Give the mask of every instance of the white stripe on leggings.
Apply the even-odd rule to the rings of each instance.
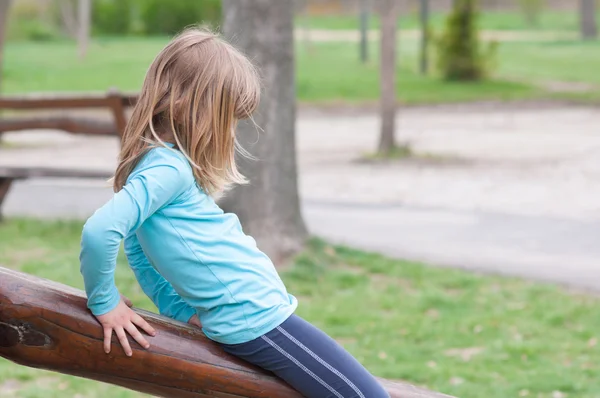
[[[348,378],[321,358],[284,329],[280,326],[276,329],[283,334],[295,344],[324,366],[329,370],[339,377],[351,387],[355,392],[359,398],[365,398],[364,394],[359,390],[355,384],[351,382]]]
[[[260,337],[283,355],[290,360],[318,382],[332,393],[339,398],[345,398],[332,387],[301,363],[294,357],[270,339],[264,335]]]

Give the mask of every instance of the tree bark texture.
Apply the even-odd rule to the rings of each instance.
[[[369,59],[368,44],[369,14],[369,0],[360,0],[359,12],[360,14],[360,58],[362,63],[367,63]]]
[[[420,15],[421,31],[420,54],[420,63],[419,67],[421,75],[426,75],[429,70],[429,48],[430,30],[429,26],[430,12],[430,7],[429,0],[420,0]]]
[[[251,121],[242,121],[237,130],[237,137],[242,146],[258,160],[239,159],[239,163],[243,173],[249,178],[250,184],[236,187],[219,202],[223,208],[238,215],[246,232],[255,238],[259,247],[269,255],[276,264],[302,248],[307,236],[306,228],[301,214],[298,191],[295,140],[295,120],[296,114],[293,21],[293,2],[277,0],[223,0],[224,20],[223,28],[227,38],[250,57],[260,69],[263,81],[262,101],[253,118],[258,127]]]
[[[58,0],[58,6],[60,11],[61,19],[63,27],[63,31],[71,38],[77,38],[78,34],[78,24],[76,20],[75,12],[75,8],[74,4],[72,0]]]
[[[172,398],[234,398],[238,397],[257,398],[300,398],[299,394],[273,375],[227,354],[216,344],[208,340],[201,331],[190,326],[143,311],[135,310],[157,330],[156,337],[147,337],[152,347],[146,351],[130,338],[133,356],[128,358],[122,351],[117,339],[113,336],[111,354],[105,354],[103,350],[103,334],[101,326],[86,308],[86,299],[83,292],[64,285],[0,267],[0,356],[22,365],[54,371],[117,385],[156,396]],[[381,380],[393,398],[443,398],[448,396],[431,392],[406,384]]]
[[[380,154],[389,154],[395,145],[395,126],[396,104],[396,45],[397,23],[397,12],[398,6],[396,0],[379,0],[381,20],[380,78],[381,94],[380,103],[381,125],[379,147]]]
[[[0,0],[0,92],[2,92],[3,59],[4,45],[6,37],[7,26],[8,22],[8,14],[12,0]]]
[[[596,17],[596,0],[580,0],[580,24],[581,35],[584,40],[596,39],[598,32]]]
[[[90,34],[91,16],[91,0],[79,0],[78,7],[78,19],[79,23],[78,36],[78,44],[79,58],[84,59],[86,55],[88,50]]]

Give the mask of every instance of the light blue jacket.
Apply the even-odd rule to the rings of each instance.
[[[236,344],[253,340],[278,326],[294,312],[298,301],[289,294],[269,258],[257,248],[255,240],[244,234],[237,216],[222,211],[210,196],[197,186],[190,164],[180,152],[173,148],[152,148],[132,172],[122,190],[88,219],[82,233],[80,263],[88,299],[88,306],[95,315],[105,314],[116,307],[120,299],[114,280],[117,254],[123,238],[127,258],[143,290],[157,306],[161,314],[187,323],[193,314],[198,314],[207,337],[221,343]]]

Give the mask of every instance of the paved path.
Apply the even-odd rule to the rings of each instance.
[[[331,240],[399,257],[415,259],[437,264],[552,281],[600,290],[600,168],[600,110],[589,108],[540,108],[498,109],[495,105],[474,108],[448,107],[404,110],[399,121],[399,134],[423,155],[420,159],[390,163],[366,163],[358,159],[373,146],[377,137],[377,118],[370,113],[324,114],[317,111],[302,112],[298,124],[298,141],[301,191],[305,216],[312,232]],[[5,204],[8,215],[85,217],[110,196],[110,188],[97,181],[84,182],[40,180],[18,183]],[[0,151],[0,164],[76,165],[86,162],[90,168],[108,169],[113,168],[117,142],[109,139],[86,139],[57,135],[32,135],[9,136],[9,142],[20,147]]]
[[[306,200],[303,204],[303,212],[312,233],[336,242],[401,258],[408,258],[435,264],[564,283],[585,288],[600,290],[600,221],[591,222],[467,211],[455,211],[425,207],[364,204],[355,204],[343,202]],[[4,207],[8,215],[21,215],[43,217],[85,218],[112,196],[110,188],[95,181],[78,182],[45,180],[17,184]]]

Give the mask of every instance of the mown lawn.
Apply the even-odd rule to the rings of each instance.
[[[479,275],[461,271],[436,268],[330,245],[314,239],[308,247],[282,274],[288,289],[300,299],[299,314],[330,333],[377,375],[393,379],[403,379],[463,398],[554,397],[600,398],[600,355],[598,343],[600,336],[600,299],[547,285],[513,279]],[[0,264],[82,288],[82,282],[78,270],[78,253],[81,222],[60,222],[13,219],[0,225]],[[95,382],[21,367],[0,359],[0,396],[38,398],[79,397],[84,398],[105,397],[134,398],[142,395]],[[136,306],[152,310],[152,305],[142,293],[121,255],[116,278],[120,290],[134,301]]]
[[[490,80],[479,83],[460,83],[444,82],[434,72],[429,76],[422,76],[417,72],[418,42],[407,37],[399,43],[397,86],[399,100],[404,103],[413,104],[455,102],[486,100],[511,100],[561,97],[561,93],[550,93],[539,86],[546,82],[577,82],[591,85],[581,93],[562,97],[588,98],[600,97],[600,76],[597,72],[600,67],[600,42],[501,43],[497,51],[496,67]],[[88,57],[83,61],[78,60],[74,43],[64,41],[42,43],[26,42],[12,42],[7,45],[5,60],[4,90],[8,93],[83,91],[104,91],[111,87],[116,87],[124,91],[136,91],[140,88],[146,69],[153,58],[166,42],[167,38],[128,38],[124,39],[98,39],[92,44]],[[298,42],[297,51],[297,96],[301,102],[334,103],[355,103],[376,101],[379,95],[378,47],[374,41],[370,47],[371,61],[366,64],[359,63],[357,44],[344,42],[312,43],[310,50]]]
[[[4,90],[9,93],[67,91],[104,91],[110,87],[116,87],[124,91],[137,91],[140,87],[147,67],[165,43],[167,39],[112,39],[98,40],[92,45],[88,57],[83,61],[78,60],[74,44],[69,42],[32,43],[28,42],[11,43],[7,45]],[[356,102],[377,100],[379,93],[379,69],[376,60],[364,66],[359,62],[356,46],[350,43],[316,43],[310,52],[298,45],[297,58],[297,94],[300,101],[311,102]],[[506,100],[537,97],[541,95],[538,90],[525,84],[496,80],[472,84],[446,83],[435,77],[423,77],[416,72],[416,44],[408,41],[402,52],[398,69],[398,94],[401,101],[407,103],[431,103],[494,99]],[[373,45],[373,59],[377,60],[376,49]]]
[[[533,31],[578,31],[579,27],[578,11],[574,6],[572,12],[565,12],[546,10],[541,12],[535,25],[530,25],[522,12],[508,12],[492,11],[480,12],[479,27],[486,30]],[[316,29],[347,30],[359,29],[359,19],[358,15],[333,15],[311,16],[307,19],[303,17],[297,17],[297,26],[305,26],[308,20],[308,26]],[[402,29],[418,29],[420,25],[418,6],[415,1],[414,11],[400,17],[398,23]],[[431,13],[430,21],[431,27],[435,30],[440,30],[444,24],[447,13]],[[369,22],[369,26],[374,29],[379,28],[379,17],[372,12]],[[597,16],[600,20],[600,11]]]
[[[600,89],[600,41],[581,42],[577,41],[559,41],[557,42],[525,43],[502,43],[498,48],[498,73],[504,76],[543,81],[579,82],[595,85]]]

